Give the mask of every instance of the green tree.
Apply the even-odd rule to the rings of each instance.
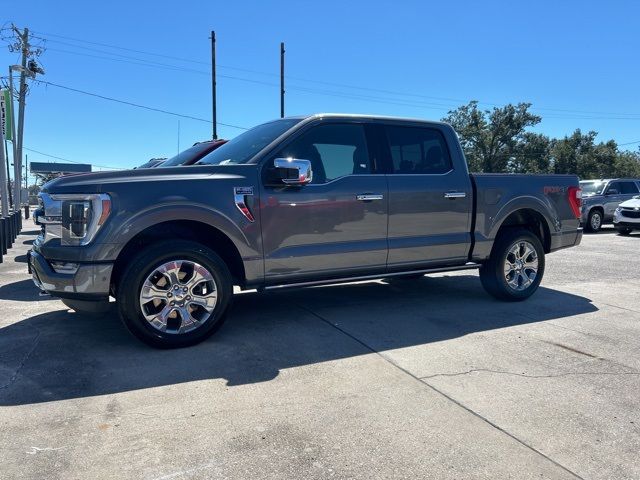
[[[516,145],[512,156],[507,167],[507,171],[511,173],[523,173],[542,174],[551,172],[551,153],[553,144],[551,139],[545,135],[529,132],[524,132]]]
[[[615,162],[615,175],[611,176],[620,177],[640,178],[640,152],[635,152],[624,151],[622,152],[618,152]]]
[[[517,145],[523,142],[526,128],[537,124],[541,121],[540,117],[528,111],[531,105],[530,103],[509,104],[503,107],[496,107],[491,110],[479,110],[477,100],[450,112],[442,120],[452,125],[458,134],[471,171],[486,172],[507,172],[510,160],[514,155]]]
[[[560,174],[577,174],[582,178],[597,178],[598,174],[598,169],[595,162],[594,149],[594,144],[597,133],[593,131],[583,134],[580,129],[576,129],[572,135],[566,136],[562,139],[554,141],[552,149],[553,163],[553,173]]]

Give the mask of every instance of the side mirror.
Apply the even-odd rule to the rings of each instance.
[[[606,195],[615,195],[619,194],[618,190],[616,189],[610,188],[606,193]]]
[[[310,160],[290,158],[278,158],[274,160],[274,166],[279,178],[284,184],[291,185],[297,185],[301,186],[310,183],[312,180],[312,170]]]

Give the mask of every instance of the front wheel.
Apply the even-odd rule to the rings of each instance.
[[[118,309],[125,325],[137,338],[154,347],[161,348],[176,348],[197,344],[213,334],[221,326],[233,292],[231,276],[223,260],[212,250],[197,242],[178,240],[158,243],[147,248],[131,261],[122,276],[117,289]]]
[[[594,209],[589,212],[587,224],[586,226],[588,231],[595,233],[601,230],[603,221],[603,217],[601,211],[596,209]]]
[[[621,235],[625,236],[629,235],[632,231],[632,229],[631,228],[623,227],[616,227],[617,232]]]
[[[531,296],[537,289],[544,275],[545,263],[545,256],[543,247],[539,239],[529,231],[521,229],[515,230],[510,229],[499,235],[494,245],[490,258],[480,269],[480,276],[481,282],[486,291],[498,299],[510,301],[521,301]]]

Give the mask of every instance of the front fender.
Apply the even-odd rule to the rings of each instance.
[[[169,205],[154,205],[138,212],[122,222],[113,221],[114,227],[104,234],[101,238],[101,243],[104,247],[103,254],[105,260],[115,260],[120,252],[129,241],[140,233],[149,228],[162,223],[174,221],[192,221],[205,224],[215,228],[228,237],[233,243],[243,258],[258,255],[260,247],[259,227],[254,223],[250,223],[241,215],[236,215],[232,218],[220,211],[206,205],[189,203],[177,204],[173,202]],[[234,206],[233,213],[237,211]]]

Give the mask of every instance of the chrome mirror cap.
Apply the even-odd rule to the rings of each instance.
[[[284,184],[291,185],[304,185],[310,183],[313,177],[310,160],[290,158],[278,158],[274,160],[274,167],[277,169],[287,170],[286,174],[282,176],[281,180]]]

